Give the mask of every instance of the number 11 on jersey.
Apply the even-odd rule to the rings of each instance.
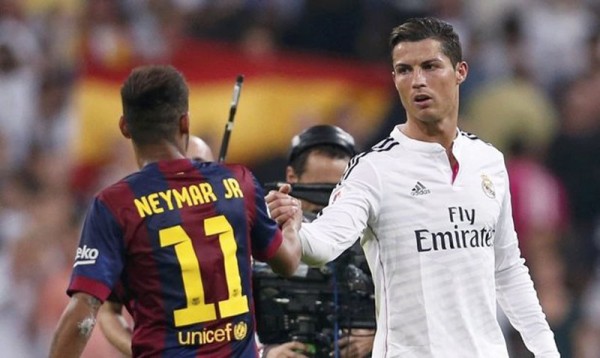
[[[177,327],[215,320],[217,315],[214,303],[206,303],[199,262],[193,247],[192,241],[181,225],[179,225],[159,230],[159,236],[161,247],[174,246],[176,256],[181,269],[183,283],[187,304],[185,308],[174,310],[174,322]],[[204,219],[204,227],[206,236],[218,235],[220,248],[223,255],[224,268],[229,298],[218,302],[220,317],[224,318],[246,313],[249,309],[247,296],[242,294],[241,278],[236,254],[237,246],[232,227],[224,215]]]

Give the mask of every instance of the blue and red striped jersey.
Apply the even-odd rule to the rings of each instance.
[[[94,199],[87,214],[75,260],[72,277],[67,293],[86,292],[104,301],[120,282],[126,288],[134,323],[132,348],[135,357],[177,356],[182,357],[256,357],[254,306],[251,283],[251,256],[260,261],[268,260],[281,244],[282,236],[275,222],[269,217],[262,189],[251,172],[245,166],[195,162],[187,159],[155,162],[100,192]]]

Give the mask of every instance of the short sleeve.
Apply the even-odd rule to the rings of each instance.
[[[107,299],[114,286],[118,281],[124,266],[124,247],[122,229],[105,203],[96,197],[90,207],[85,219],[79,244],[76,253],[71,280],[67,292],[70,296],[76,292],[84,292],[94,296],[103,301]]]
[[[230,167],[241,184],[246,200],[246,208],[249,225],[249,232],[252,250],[252,256],[259,261],[267,261],[273,256],[282,243],[283,238],[282,234],[275,221],[271,218],[265,201],[263,189],[254,175],[249,169],[241,165],[232,165]]]

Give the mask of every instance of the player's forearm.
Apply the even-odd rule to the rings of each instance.
[[[302,251],[302,261],[310,266],[319,267],[335,259],[356,241],[359,235],[353,233],[346,236],[330,229],[333,224],[321,221],[308,224],[304,224],[298,235]]]
[[[98,315],[98,324],[108,341],[123,354],[128,357],[132,356],[131,344],[132,336],[132,332],[127,322],[122,314],[122,305],[118,303],[107,301],[102,306]]]
[[[299,241],[297,237],[297,229],[287,226],[282,229],[284,238],[274,257],[267,261],[273,270],[273,271],[285,277],[291,277],[299,266],[301,255],[301,249]]]
[[[130,329],[121,325],[120,324],[119,329],[112,330],[110,334],[105,332],[105,335],[108,341],[124,355],[128,357],[132,357],[131,343],[132,337],[132,333]]]
[[[496,273],[496,282],[498,293],[498,301],[501,306],[514,327],[519,331],[527,348],[538,357],[559,357],[553,333],[550,328],[543,312],[527,268],[525,265],[516,265],[509,269]]]
[[[95,297],[82,293],[76,293],[72,297],[59,322],[52,341],[49,356],[51,358],[64,358],[79,357],[82,353],[96,323],[96,316],[101,303]]]
[[[335,203],[323,209],[322,215],[312,222],[307,224],[303,224],[301,229],[298,234],[302,248],[302,261],[311,266],[320,266],[335,259],[343,252],[354,244],[363,233],[368,221],[368,211],[363,208],[370,205],[359,195],[349,193],[341,196]]]

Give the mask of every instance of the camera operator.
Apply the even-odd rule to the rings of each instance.
[[[326,205],[333,186],[338,182],[351,157],[355,154],[354,141],[352,136],[340,128],[332,125],[316,125],[295,136],[292,140],[286,173],[286,181],[293,185],[301,186],[306,191],[292,189],[291,195],[301,200],[305,221],[312,221],[321,210]],[[329,355],[342,358],[355,357],[361,358],[370,356],[373,344],[375,329],[357,328],[346,328],[341,333],[341,337],[335,342]],[[344,269],[347,287],[350,291],[365,290],[360,284],[354,285],[355,279],[364,276],[371,282],[370,275],[364,256],[359,246],[348,250],[347,255],[342,255],[335,263],[337,273]],[[285,357],[308,357],[315,353],[310,343],[302,342],[302,337],[289,337],[290,341],[282,344],[267,344],[262,349],[262,357],[270,358]],[[357,268],[354,264],[354,255],[362,255],[363,268],[369,276],[365,276],[362,270]],[[368,294],[373,294],[370,286]]]

